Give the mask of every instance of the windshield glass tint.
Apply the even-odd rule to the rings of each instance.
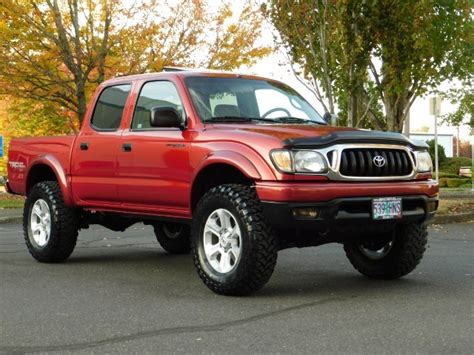
[[[236,120],[243,119],[264,119],[269,122],[282,120],[286,118],[310,121],[323,124],[325,123],[321,117],[310,104],[301,97],[296,91],[281,83],[271,81],[240,78],[202,77],[189,77],[184,79],[192,97],[193,102],[201,119],[207,121],[229,118]]]

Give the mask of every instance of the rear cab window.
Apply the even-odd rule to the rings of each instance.
[[[103,89],[97,101],[91,120],[91,126],[95,129],[101,131],[114,131],[119,128],[122,118],[125,105],[131,88],[131,84],[124,84],[120,85],[110,86]]]

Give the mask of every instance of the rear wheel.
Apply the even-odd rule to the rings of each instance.
[[[174,223],[162,223],[154,225],[154,231],[157,239],[163,249],[169,253],[174,254],[185,254],[189,253],[190,249],[190,227],[184,224]]]
[[[25,242],[31,255],[38,261],[47,263],[60,262],[65,260],[70,256],[74,249],[76,244],[78,233],[78,229],[77,216],[74,210],[65,206],[61,190],[57,182],[49,181],[44,181],[33,186],[26,200],[24,209],[23,222]]]
[[[247,186],[233,184],[215,187],[205,194],[198,204],[195,212],[192,236],[192,249],[195,265],[199,275],[208,288],[219,294],[230,295],[247,295],[260,289],[267,283],[273,272],[277,259],[277,240],[265,222],[260,204],[254,190]]]
[[[349,260],[356,270],[367,277],[383,279],[394,279],[402,277],[413,271],[422,259],[426,247],[427,239],[426,225],[414,223],[400,226],[396,228],[392,235],[386,238],[349,242],[344,245],[344,249]]]

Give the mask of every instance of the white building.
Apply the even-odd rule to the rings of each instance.
[[[453,157],[453,149],[454,135],[452,134],[438,134],[438,144],[443,147],[445,151],[446,157]],[[432,140],[436,137],[433,133],[410,133],[410,139],[415,140],[419,140],[427,142],[427,141]]]

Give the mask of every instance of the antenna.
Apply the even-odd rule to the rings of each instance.
[[[162,71],[167,72],[172,72],[189,71],[194,69],[188,68],[178,67],[166,66],[164,67],[163,67]]]

